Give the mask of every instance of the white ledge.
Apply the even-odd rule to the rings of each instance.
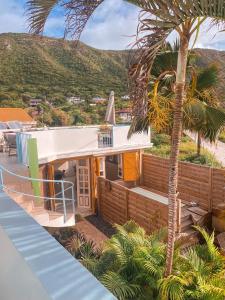
[[[75,259],[44,229],[7,195],[0,190],[0,263],[1,267],[0,272],[0,282],[1,300],[46,300],[50,299],[59,300],[117,300],[87,269],[86,269]]]

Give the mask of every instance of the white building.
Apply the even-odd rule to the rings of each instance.
[[[83,99],[80,98],[82,97],[74,96],[72,97],[67,97],[67,99],[66,99],[68,103],[72,104],[76,104],[74,105],[83,103],[86,101]]]
[[[120,98],[123,100],[130,100],[130,96],[129,95],[125,95]]]
[[[127,123],[131,122],[132,118],[132,112],[130,108],[123,108],[125,109],[118,110],[117,109],[116,114],[120,119],[122,123]]]

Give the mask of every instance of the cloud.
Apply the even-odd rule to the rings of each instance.
[[[26,30],[26,26],[24,12],[23,4],[21,2],[19,3],[15,0],[11,0],[7,1],[3,0],[0,0],[0,8],[1,6],[0,13],[0,33],[9,32],[25,32]]]
[[[125,4],[123,0],[106,0],[96,11],[91,19],[88,24],[81,38],[81,40],[90,45],[97,48],[106,49],[123,49],[127,48],[130,43],[134,41],[134,37],[133,37],[136,33],[136,29],[137,27],[139,10],[134,6],[129,4]]]
[[[82,35],[81,40],[86,43],[96,48],[107,49],[126,49],[135,39],[136,30],[138,22],[139,9],[133,5],[126,3],[122,0],[106,0],[99,7],[93,15],[87,25]],[[0,33],[9,32],[27,32],[28,28],[25,15],[25,0],[0,0]],[[225,33],[217,33],[218,29],[215,27],[208,31],[209,23],[207,21],[201,30],[195,47],[225,50]],[[53,37],[62,37],[64,30],[64,17],[59,9],[50,16],[45,28],[45,35]],[[171,42],[177,36],[173,34],[169,39]]]

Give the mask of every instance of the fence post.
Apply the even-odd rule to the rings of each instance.
[[[75,215],[75,203],[74,190],[73,185],[71,186],[72,200],[72,205],[73,215]]]
[[[1,170],[0,168],[0,191],[3,190],[4,183],[3,178],[2,168]]]
[[[64,223],[66,223],[67,219],[66,205],[65,198],[64,183],[64,181],[61,181],[61,187],[62,193],[63,207],[64,219]]]
[[[127,188],[126,193],[126,201],[125,205],[126,205],[125,209],[126,209],[125,213],[126,217],[126,223],[129,219],[129,191]]]
[[[211,202],[213,201],[212,196],[213,180],[213,168],[210,167],[209,170],[209,178],[210,188],[208,202],[208,206],[209,212],[212,212],[213,203]]]
[[[180,233],[181,231],[181,199],[178,199],[177,197],[177,233]]]

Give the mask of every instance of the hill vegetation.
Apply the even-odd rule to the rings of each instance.
[[[77,95],[86,98],[91,98],[97,96],[108,96],[112,89],[119,96],[126,94],[127,90],[127,75],[128,55],[128,51],[105,51],[95,49],[81,43],[76,48],[73,42],[43,37],[38,37],[26,34],[0,34],[0,84],[1,100],[6,96],[16,98],[27,94],[33,97],[42,98],[44,97],[56,99],[68,96]]]
[[[76,48],[73,42],[50,38],[33,36],[28,34],[19,34],[9,33],[0,35],[0,107],[8,106],[15,107],[26,107],[31,114],[33,109],[29,109],[29,98],[40,98],[47,101],[43,102],[40,109],[43,113],[37,116],[38,120],[48,125],[93,124],[101,123],[104,119],[106,109],[106,105],[98,105],[95,107],[90,106],[90,100],[94,97],[98,96],[107,98],[111,90],[115,90],[117,108],[122,108],[129,105],[129,101],[121,101],[121,96],[126,95],[128,91],[128,80],[127,73],[129,61],[129,51],[107,51],[95,49],[81,43]],[[196,64],[200,67],[204,67],[212,64],[217,64],[219,71],[219,78],[217,90],[221,98],[221,103],[224,103],[223,99],[225,94],[225,76],[223,71],[225,68],[224,52],[210,50],[196,49]],[[84,104],[76,105],[69,104],[65,99],[71,96],[78,96],[85,100]]]

